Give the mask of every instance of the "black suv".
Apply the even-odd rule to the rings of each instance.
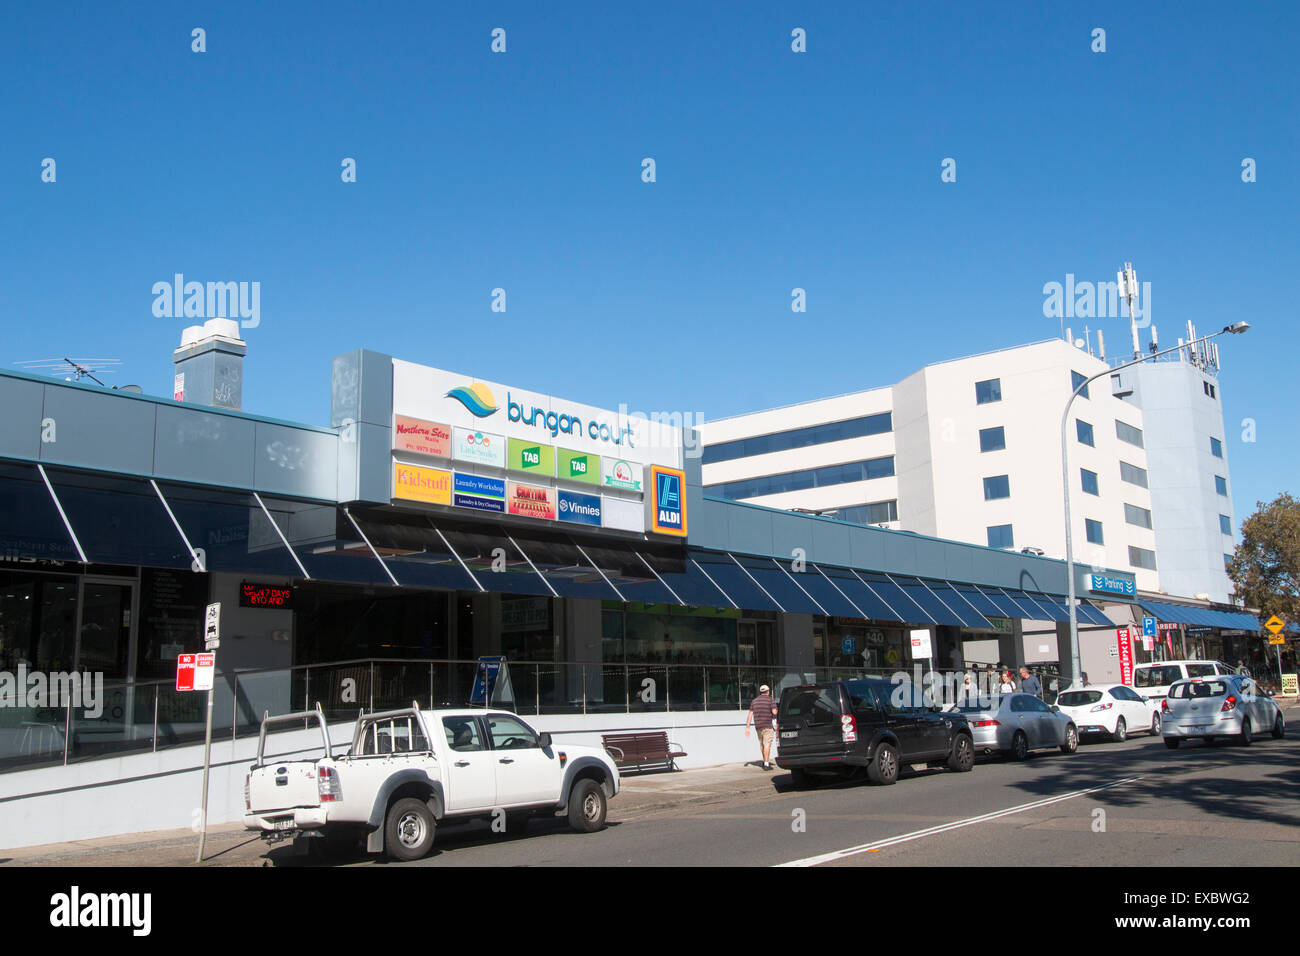
[[[974,751],[971,732],[963,714],[939,711],[913,684],[877,679],[858,679],[789,687],[782,692],[778,713],[778,766],[791,771],[793,785],[797,790],[810,786],[814,777],[855,777],[863,773],[875,784],[894,784],[902,765],[918,763],[943,764],[953,771],[966,772],[972,770]]]

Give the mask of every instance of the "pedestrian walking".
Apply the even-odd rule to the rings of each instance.
[[[1011,671],[1008,669],[1002,672],[1001,679],[999,686],[999,692],[1003,694],[1015,693],[1016,689],[1015,683]]]
[[[964,675],[964,679],[962,684],[958,686],[956,696],[956,703],[958,707],[975,704],[977,698],[979,694],[978,687],[969,672]]]
[[[762,756],[762,765],[764,770],[771,770],[770,755],[775,734],[773,725],[777,710],[776,704],[770,693],[770,687],[765,684],[759,687],[759,696],[752,701],[746,723],[745,736],[749,737],[751,724],[757,734]]]
[[[1023,666],[1020,669],[1021,680],[1020,683],[1020,692],[1031,694],[1041,699],[1042,695],[1042,686],[1038,678],[1032,675],[1027,667]]]

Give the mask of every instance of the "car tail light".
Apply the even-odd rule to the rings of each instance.
[[[329,767],[319,767],[318,784],[319,799],[321,803],[330,802],[337,802],[341,800],[341,786],[337,771]]]
[[[1000,721],[989,719],[991,720],[979,720],[974,722],[971,726],[978,727],[987,727],[991,726],[995,727],[1000,725]]]
[[[1108,702],[1103,704],[1099,704],[1091,708],[1090,711],[1094,713],[1108,710],[1113,707],[1113,703]]]
[[[1161,707],[1162,713],[1170,713],[1171,711],[1167,699],[1161,699]]]
[[[856,718],[850,714],[848,715],[841,715],[842,736],[843,742],[855,742],[857,738]]]
[[[244,787],[244,796],[246,811],[251,811],[251,793],[250,789],[251,785],[251,773],[246,775]]]
[[[1234,695],[1229,695],[1225,700],[1220,712],[1226,712],[1234,710],[1237,705],[1237,700]]]

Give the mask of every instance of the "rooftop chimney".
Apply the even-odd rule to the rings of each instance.
[[[246,344],[240,337],[238,320],[214,318],[199,326],[190,326],[183,331],[181,345],[174,351],[175,377],[174,400],[240,411],[242,399],[242,362],[247,350]]]

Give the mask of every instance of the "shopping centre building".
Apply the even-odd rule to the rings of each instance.
[[[627,415],[491,381],[491,368],[447,371],[360,349],[332,362],[330,427],[295,424],[238,411],[243,346],[232,323],[191,331],[177,354],[176,398],[162,399],[25,374],[0,374],[0,673],[94,672],[105,678],[103,706],[32,706],[10,699],[0,715],[0,803],[8,804],[0,846],[188,824],[190,800],[173,797],[192,785],[203,695],[174,690],[177,658],[204,650],[204,607],[221,603],[214,736],[223,742],[212,821],[238,818],[243,771],[262,716],[321,704],[332,719],[345,720],[364,707],[464,705],[472,696],[478,658],[507,659],[492,699],[538,719],[561,739],[598,742],[602,731],[664,727],[689,754],[683,766],[752,758],[739,726],[760,682],[779,686],[833,673],[959,668],[972,661],[1035,662],[1068,675],[1070,654],[1066,567],[1060,560],[723,499],[703,489],[698,434],[662,417]],[[1133,572],[1085,565],[1075,571],[1084,672],[1118,677],[1113,627],[1143,617]],[[65,806],[94,806],[96,818],[48,812],[56,793]]]

